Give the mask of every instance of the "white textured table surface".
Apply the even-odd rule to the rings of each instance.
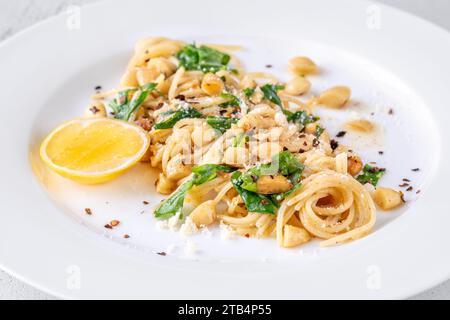
[[[17,0],[13,1],[7,0],[0,0],[0,41],[4,40],[25,28],[53,15],[65,11],[69,5],[80,5],[92,3],[99,0]],[[379,2],[386,3],[413,13],[429,20],[449,30],[450,30],[450,0],[378,0]],[[54,298],[12,277],[0,270],[0,299],[54,299]],[[413,299],[450,299],[450,280],[436,287],[411,298]]]

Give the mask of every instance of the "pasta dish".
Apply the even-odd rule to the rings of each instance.
[[[377,208],[384,210],[396,208],[404,202],[402,192],[377,186],[385,170],[366,163],[348,147],[333,139],[315,114],[314,109],[322,107],[337,109],[343,108],[351,98],[351,89],[345,86],[335,86],[316,96],[309,94],[311,85],[308,75],[320,73],[319,67],[309,58],[300,55],[287,62],[292,77],[286,83],[268,72],[246,71],[236,56],[239,46],[188,43],[164,38],[149,38],[138,41],[131,59],[117,89],[95,94],[86,114],[87,118],[126,122],[145,132],[149,144],[138,158],[160,171],[155,185],[157,192],[168,196],[154,210],[154,216],[163,226],[178,225],[186,233],[194,233],[203,228],[217,225],[241,236],[258,238],[273,237],[281,247],[296,247],[316,238],[321,239],[321,246],[336,245],[361,238],[370,233],[376,221]],[[366,119],[347,122],[347,129],[369,134],[375,125]]]

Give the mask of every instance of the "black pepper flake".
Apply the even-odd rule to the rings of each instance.
[[[378,155],[383,155],[385,153],[382,151],[377,152],[380,154]]]
[[[130,238],[131,237],[127,234],[126,234],[122,237],[126,239]]]
[[[89,109],[93,114],[95,114],[100,111],[96,106],[94,106]]]
[[[313,147],[317,147],[320,143],[320,141],[318,139],[314,138],[313,142],[312,146],[313,144]]]
[[[341,138],[339,137],[344,137],[347,132],[345,131],[341,131],[337,133],[336,137]]]
[[[303,133],[299,135],[299,138],[304,138],[307,136]]]
[[[406,187],[410,185],[407,183],[402,183],[404,184],[400,184],[399,187]]]
[[[162,256],[166,256],[167,255],[166,252],[157,252],[158,255]]]
[[[148,205],[149,203],[149,202],[144,200],[143,203],[144,205]]]
[[[182,101],[185,101],[186,97],[183,95],[178,95],[174,98]]]
[[[405,178],[401,179],[406,182],[411,182],[409,179]]]
[[[414,187],[410,186],[405,190],[407,191],[411,191],[414,189],[412,188]]]
[[[265,67],[267,68],[271,68],[274,67],[270,64],[266,64]]]
[[[85,213],[88,215],[92,215],[92,210],[89,208],[85,208]]]
[[[330,142],[330,146],[333,151],[339,146],[339,144],[336,140],[332,139]]]
[[[419,168],[415,168],[411,170],[414,172],[417,172],[421,170]]]
[[[107,229],[113,229],[113,228],[110,224],[106,224],[104,227]]]
[[[420,189],[416,191],[416,194],[418,194],[422,191]]]
[[[95,90],[98,91],[102,90],[102,86],[99,85],[95,87]]]
[[[385,172],[386,170],[385,168],[373,167],[368,171],[371,173]]]
[[[393,115],[394,113],[394,111],[391,107],[388,112],[389,115]]]

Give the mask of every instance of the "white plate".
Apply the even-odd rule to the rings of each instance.
[[[239,298],[266,299],[297,298],[402,298],[418,293],[448,278],[450,273],[449,234],[450,217],[445,183],[450,180],[449,149],[443,140],[450,135],[447,95],[450,78],[450,37],[448,33],[424,21],[391,8],[362,1],[238,1],[210,2],[197,0],[153,2],[143,1],[109,1],[81,9],[81,29],[73,29],[77,11],[47,21],[0,45],[0,70],[1,102],[4,113],[0,121],[2,144],[0,195],[2,220],[0,224],[0,266],[15,276],[53,295],[70,298]],[[263,70],[266,64],[274,64],[272,71],[287,80],[286,61],[294,55],[304,54],[313,58],[322,68],[322,73],[312,79],[315,93],[332,84],[347,84],[353,89],[353,103],[344,113],[319,112],[332,132],[337,132],[345,117],[366,116],[379,122],[380,132],[373,140],[350,137],[348,142],[368,160],[373,160],[389,169],[382,185],[395,186],[406,176],[421,193],[407,192],[408,204],[400,211],[379,214],[375,231],[364,239],[341,246],[319,250],[316,243],[294,250],[279,249],[273,240],[238,239],[222,241],[216,229],[211,236],[203,234],[185,240],[177,234],[155,229],[153,218],[143,200],[155,202],[161,198],[153,192],[153,172],[142,164],[112,183],[94,187],[79,186],[50,173],[38,160],[36,151],[42,138],[61,121],[80,115],[96,84],[108,88],[115,86],[137,38],[160,35],[191,41],[242,44],[248,49],[239,54],[249,70]],[[122,224],[111,232],[102,226],[114,218],[121,220]],[[186,242],[195,244],[199,250],[194,257],[185,255]],[[172,244],[177,244],[174,253],[164,257],[156,254]],[[82,214],[85,207],[93,208],[93,216]],[[131,239],[122,239],[124,233],[131,234]],[[414,167],[421,167],[421,172],[411,172]],[[394,115],[387,115],[390,108],[394,108]]]

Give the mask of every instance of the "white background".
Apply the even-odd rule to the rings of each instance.
[[[4,40],[27,27],[36,23],[48,17],[65,11],[68,5],[82,5],[97,2],[98,0],[17,0],[13,1],[7,0],[0,0],[0,41]],[[377,0],[377,1],[397,7],[427,19],[449,30],[450,30],[450,0]],[[0,270],[0,299],[52,299],[54,298],[35,289],[12,277]],[[450,280],[436,287],[411,298],[413,299],[450,299]]]

